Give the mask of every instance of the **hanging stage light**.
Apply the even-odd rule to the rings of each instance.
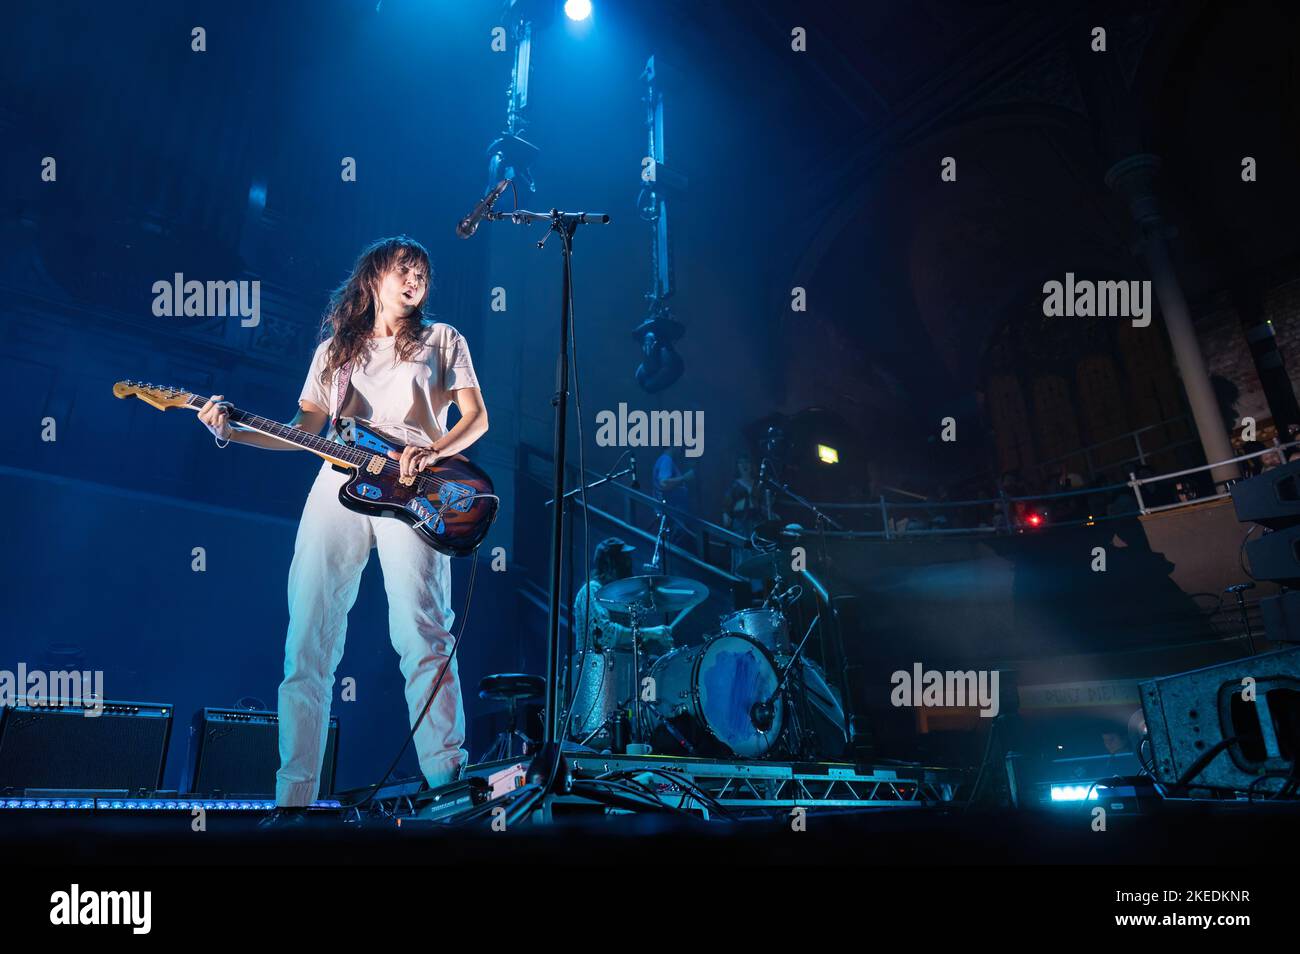
[[[592,5],[590,0],[566,0],[564,7],[564,12],[571,20],[580,21],[587,19],[592,14]]]

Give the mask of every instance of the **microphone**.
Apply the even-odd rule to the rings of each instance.
[[[629,455],[630,459],[631,477],[631,483],[630,485],[632,489],[639,490],[640,488],[639,480],[637,474],[635,453]]]
[[[473,235],[480,223],[509,185],[511,180],[502,178],[475,206],[470,213],[457,224],[456,233],[459,238],[466,239]]]
[[[749,714],[751,724],[761,733],[765,733],[770,730],[774,722],[774,708],[770,701],[755,702],[751,707]]]
[[[794,584],[781,594],[768,597],[779,606],[782,610],[788,605],[792,605],[802,594],[802,586],[799,584]]]

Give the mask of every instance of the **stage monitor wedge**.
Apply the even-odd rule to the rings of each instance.
[[[1300,648],[1291,648],[1143,682],[1139,686],[1156,780],[1167,786],[1176,787],[1187,775],[1187,788],[1208,788],[1266,796],[1269,783],[1261,784],[1269,774],[1292,772],[1300,745]],[[1198,771],[1195,764],[1223,742],[1223,748]]]

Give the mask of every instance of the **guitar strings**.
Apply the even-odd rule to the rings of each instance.
[[[328,439],[261,416],[232,407],[231,419],[237,423],[257,425],[256,429],[265,431],[268,427],[298,431],[316,449],[325,451],[339,448],[361,454],[367,453],[356,447]],[[440,488],[453,481],[435,475],[422,473],[416,476],[415,488],[422,495],[427,487]],[[385,457],[380,473],[389,472],[390,466],[395,467],[400,476],[400,462]],[[204,402],[197,394],[189,402],[193,407],[195,402]],[[360,469],[362,461],[352,461]],[[279,435],[272,432],[272,437]]]

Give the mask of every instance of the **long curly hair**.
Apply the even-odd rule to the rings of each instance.
[[[427,277],[425,296],[415,310],[400,322],[396,337],[396,357],[402,361],[413,360],[423,344],[423,335],[430,322],[424,311],[434,281],[428,251],[418,242],[404,235],[377,240],[364,249],[356,260],[350,275],[332,294],[322,322],[321,338],[332,337],[321,379],[327,390],[335,372],[349,362],[361,360],[368,347],[368,340],[373,332],[377,309],[383,310],[377,296],[380,281],[389,270],[401,264],[409,264],[422,269]]]

